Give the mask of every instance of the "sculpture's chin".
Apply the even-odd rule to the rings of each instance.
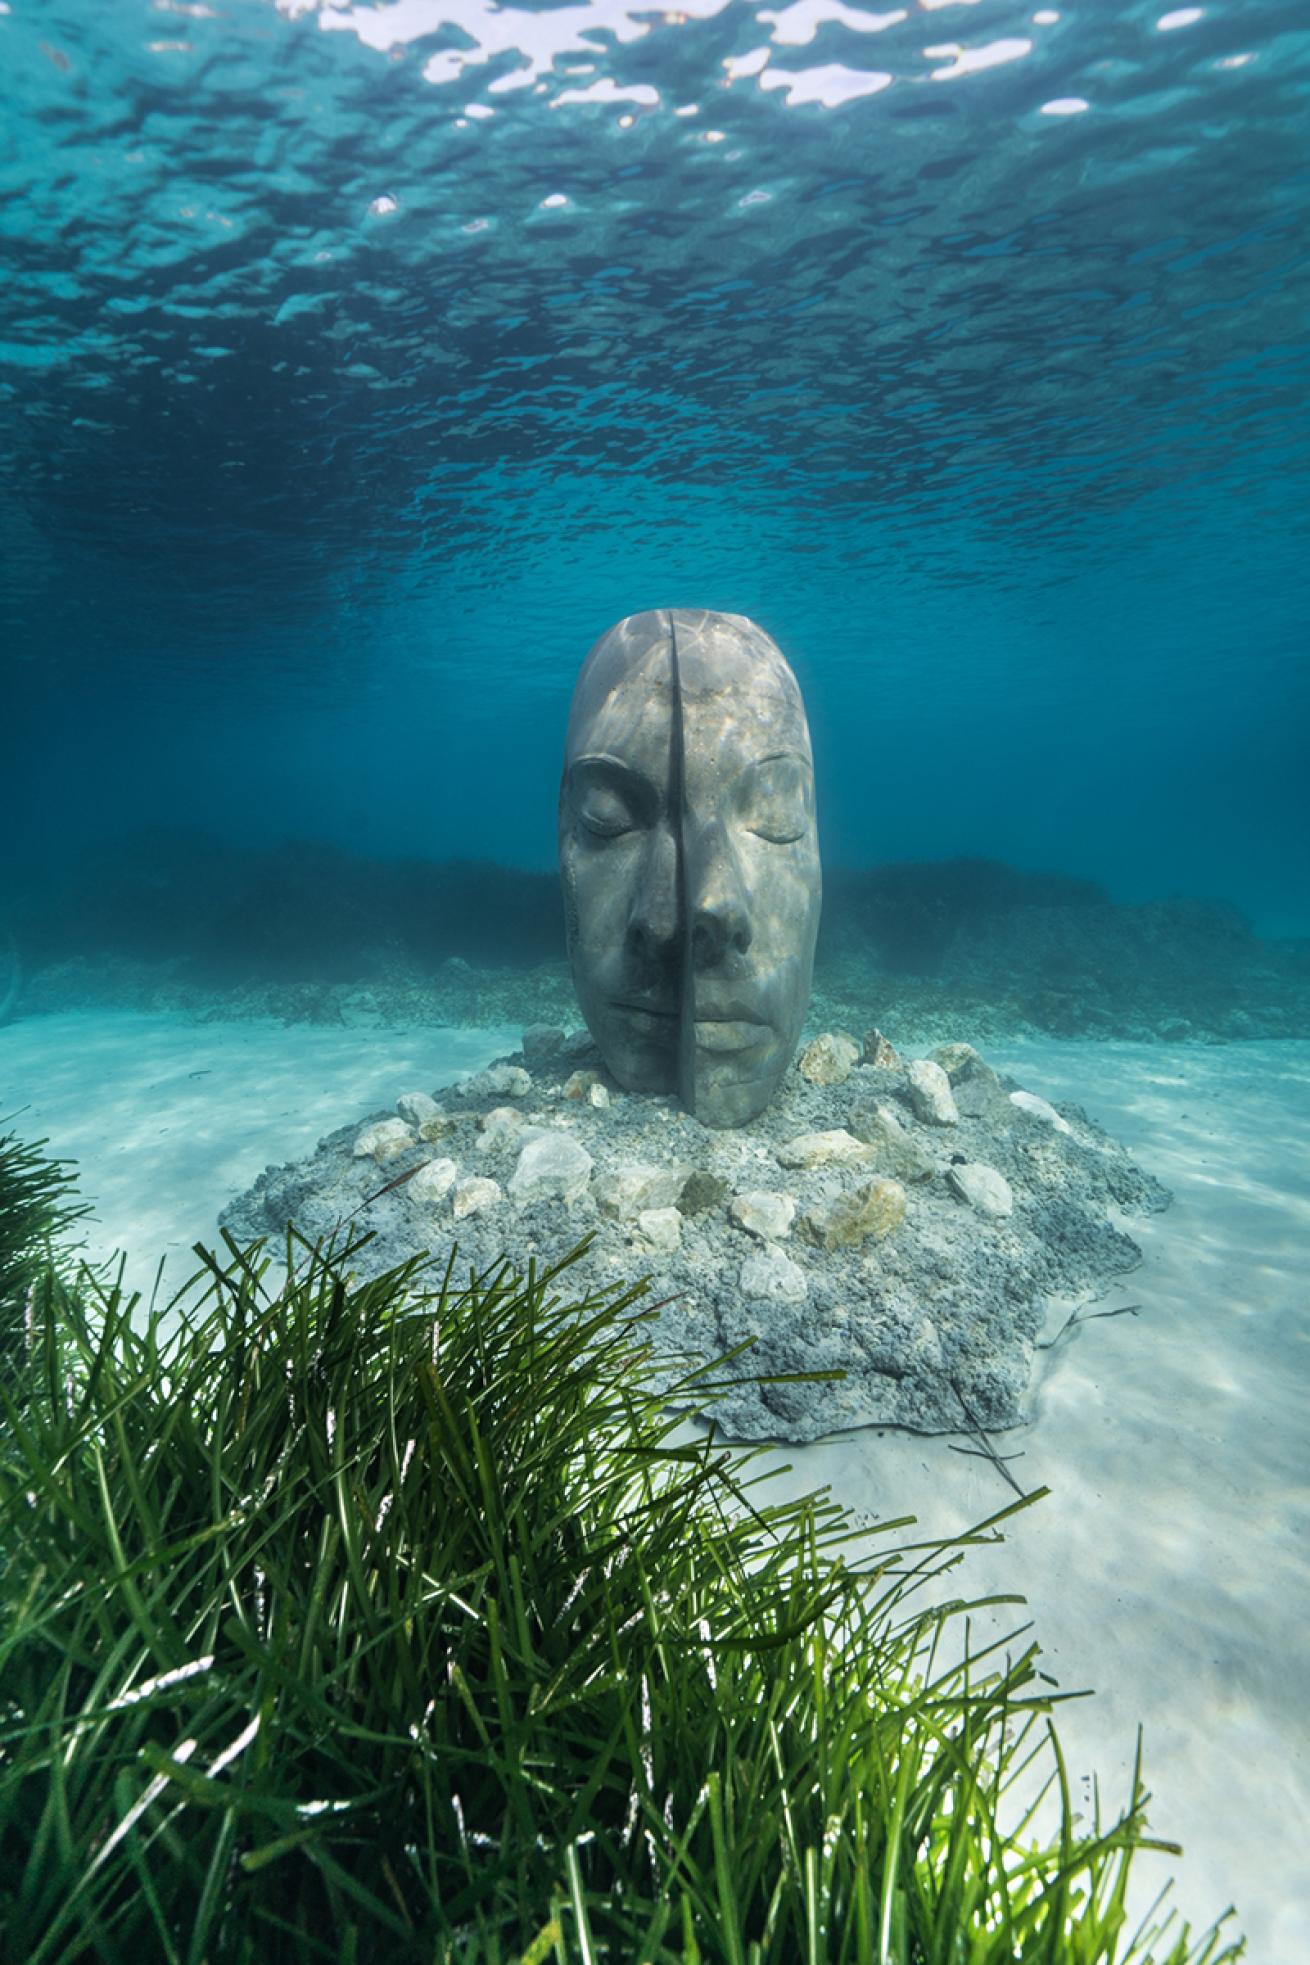
[[[782,1048],[775,1033],[769,1030],[762,1042],[727,1052],[706,1049],[698,1044],[693,1059],[694,1084],[686,1101],[702,1124],[717,1129],[735,1128],[750,1122],[763,1112],[776,1094],[791,1050]]]

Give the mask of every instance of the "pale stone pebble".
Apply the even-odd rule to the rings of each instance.
[[[935,1171],[935,1163],[906,1130],[891,1105],[881,1102],[856,1108],[851,1117],[850,1128],[853,1134],[871,1148],[874,1161],[883,1171],[902,1180],[919,1181],[930,1177]]]
[[[364,1127],[356,1137],[353,1150],[355,1157],[371,1157],[381,1164],[401,1155],[417,1144],[416,1133],[401,1119],[397,1118],[374,1122]]]
[[[1013,1194],[1008,1182],[997,1170],[977,1161],[950,1166],[947,1172],[947,1182],[957,1196],[977,1212],[996,1218],[1005,1218],[1012,1214],[1014,1205]]]
[[[776,1191],[752,1190],[736,1195],[729,1206],[729,1217],[736,1226],[760,1241],[782,1240],[789,1234],[796,1211],[796,1203],[790,1195]]]
[[[452,1205],[454,1216],[458,1218],[483,1212],[501,1202],[505,1196],[499,1182],[489,1178],[473,1176],[458,1181],[453,1190]]]
[[[656,1164],[629,1162],[609,1170],[595,1184],[596,1200],[602,1211],[623,1220],[634,1220],[642,1211],[676,1206],[692,1168],[679,1162],[665,1168]]]
[[[889,1039],[874,1026],[866,1032],[863,1040],[862,1061],[865,1065],[883,1069],[899,1069],[902,1061]]]
[[[958,1124],[959,1114],[951,1089],[950,1081],[941,1066],[930,1059],[918,1059],[911,1062],[906,1069],[906,1081],[911,1105],[917,1117],[925,1123],[947,1126]]]
[[[1061,1132],[1071,1133],[1072,1129],[1069,1124],[1048,1101],[1035,1094],[1020,1090],[1009,1094],[1011,1104],[1032,1117],[1040,1120]]]
[[[531,1075],[522,1067],[508,1064],[494,1064],[478,1076],[477,1085],[479,1091],[485,1090],[491,1093],[517,1098],[526,1096],[532,1085]]]
[[[602,1081],[599,1073],[594,1070],[575,1070],[565,1081],[563,1087],[563,1098],[570,1100],[588,1100],[590,1092],[595,1088],[602,1087]]]
[[[637,1217],[637,1228],[641,1238],[650,1249],[661,1253],[671,1253],[679,1247],[681,1242],[683,1217],[675,1206],[642,1210]]]
[[[827,1207],[810,1210],[798,1226],[805,1237],[829,1254],[842,1247],[858,1246],[868,1239],[882,1240],[904,1220],[907,1207],[905,1190],[897,1180],[881,1177],[838,1197]]]
[[[431,1204],[443,1200],[450,1191],[458,1176],[458,1167],[454,1160],[447,1158],[437,1158],[423,1164],[406,1185],[406,1191],[410,1199],[425,1204]]]
[[[953,1042],[936,1047],[930,1054],[932,1060],[942,1068],[953,1086],[957,1079],[970,1075],[975,1067],[983,1062],[979,1053],[974,1046],[966,1042]]]
[[[434,1098],[421,1090],[402,1094],[396,1101],[396,1109],[401,1118],[421,1133],[424,1124],[444,1117],[442,1110]]]
[[[524,1116],[513,1107],[500,1106],[491,1109],[481,1115],[478,1122],[481,1135],[480,1146],[502,1141],[507,1135],[515,1134],[525,1125]]]
[[[822,1033],[803,1048],[797,1061],[797,1069],[808,1082],[819,1087],[829,1087],[843,1083],[849,1076],[860,1055],[860,1049],[854,1038],[845,1033]]]
[[[832,1130],[801,1135],[775,1148],[776,1157],[783,1167],[807,1169],[829,1165],[849,1165],[866,1163],[874,1158],[874,1150],[842,1127]]]
[[[769,1243],[750,1254],[742,1264],[739,1279],[740,1292],[748,1299],[796,1302],[804,1300],[808,1294],[808,1284],[804,1271],[774,1243]]]
[[[550,1200],[572,1203],[586,1190],[593,1168],[592,1156],[571,1135],[555,1130],[538,1132],[523,1148],[509,1183],[509,1194],[520,1206]]]
[[[594,1108],[603,1109],[609,1107],[612,1101],[609,1089],[601,1082],[597,1081],[591,1084],[587,1091],[587,1103]]]

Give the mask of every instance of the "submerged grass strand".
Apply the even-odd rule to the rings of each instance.
[[[951,1568],[1039,1496],[1025,1495],[956,1541],[898,1541],[909,1520],[858,1531],[825,1492],[772,1504],[748,1462],[711,1443],[668,1444],[676,1420],[644,1385],[640,1290],[571,1291],[570,1263],[465,1276],[455,1257],[413,1260],[361,1284],[354,1267],[368,1240],[347,1225],[323,1248],[289,1233],[280,1285],[262,1246],[204,1252],[193,1284],[161,1310],[61,1258],[55,1230],[75,1217],[62,1177],[0,1142],[0,1690],[0,1952],[41,1965],[296,1965],[384,1957],[400,1965],[995,1965],[1223,1965],[1239,1955],[1218,1926],[1195,1941],[1173,1919],[1125,1935],[1130,1865],[1172,1847],[1147,1836],[1139,1754],[1125,1815],[1077,1827],[1036,1650],[1023,1629],[973,1647],[968,1618],[1014,1598],[940,1599]],[[689,1373],[709,1413],[726,1359]]]

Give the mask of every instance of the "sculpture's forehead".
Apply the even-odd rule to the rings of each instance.
[[[758,741],[810,754],[809,733],[799,686],[784,656],[768,635],[744,617],[693,610],[673,610],[684,718],[701,727],[702,738],[717,730],[724,740]],[[577,678],[566,745],[570,757],[591,749],[621,755],[625,747],[671,729],[674,675],[668,611],[652,611],[624,618],[594,646]]]

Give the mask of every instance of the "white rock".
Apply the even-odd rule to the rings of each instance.
[[[680,1246],[682,1234],[682,1216],[676,1207],[669,1207],[643,1210],[637,1217],[637,1227],[641,1238],[652,1250],[664,1253],[672,1252]]]
[[[821,1034],[804,1047],[797,1061],[797,1068],[801,1076],[815,1086],[830,1087],[843,1083],[850,1075],[860,1056],[859,1046],[853,1038],[844,1032]]]
[[[407,1192],[411,1198],[424,1204],[433,1204],[445,1198],[457,1179],[458,1169],[456,1162],[448,1158],[438,1158],[425,1163],[407,1184]]]
[[[525,1123],[522,1115],[512,1107],[495,1107],[482,1116],[479,1122],[480,1133],[477,1144],[479,1151],[492,1151],[514,1140],[523,1132]]]
[[[739,1286],[745,1297],[759,1300],[796,1302],[805,1299],[808,1293],[807,1279],[802,1269],[774,1244],[770,1243],[755,1251],[746,1258],[740,1271]]]
[[[594,1108],[602,1109],[611,1106],[611,1095],[608,1089],[602,1082],[596,1081],[589,1086],[587,1092],[587,1103]]]
[[[371,1157],[380,1163],[384,1163],[402,1154],[417,1144],[416,1134],[401,1118],[373,1122],[364,1127],[356,1137],[353,1150],[355,1157]]]
[[[396,1109],[401,1118],[417,1130],[421,1130],[423,1124],[443,1118],[441,1107],[428,1093],[414,1090],[401,1095],[396,1102]]]
[[[482,1212],[500,1203],[504,1199],[503,1191],[499,1183],[489,1178],[474,1176],[458,1181],[453,1190],[452,1201],[453,1212],[456,1218]]]
[[[754,1190],[737,1195],[730,1204],[729,1215],[735,1225],[758,1240],[767,1242],[784,1238],[789,1234],[796,1211],[796,1203],[790,1195],[774,1191]]]
[[[492,1066],[468,1080],[463,1087],[465,1092],[478,1096],[490,1094],[513,1097],[523,1097],[530,1091],[532,1082],[530,1074],[520,1066],[501,1064]]]
[[[1008,1182],[998,1171],[982,1163],[961,1163],[946,1170],[948,1183],[956,1194],[978,1213],[997,1218],[1004,1218],[1012,1214],[1014,1205],[1013,1194]]]
[[[524,1146],[509,1182],[509,1194],[517,1204],[526,1205],[555,1200],[570,1204],[585,1191],[592,1172],[593,1159],[576,1139],[561,1131],[549,1130],[538,1134]]]
[[[906,1081],[911,1105],[917,1117],[926,1123],[944,1126],[958,1124],[959,1115],[947,1075],[940,1065],[929,1059],[920,1059],[910,1062],[906,1069]]]
[[[854,1137],[850,1132],[840,1129],[804,1134],[775,1148],[777,1160],[785,1167],[806,1169],[828,1165],[864,1164],[874,1158],[874,1149]]]
[[[1049,1102],[1037,1095],[1021,1090],[1010,1093],[1010,1102],[1020,1110],[1061,1132],[1071,1133],[1072,1129],[1069,1124]]]
[[[610,1170],[595,1183],[596,1200],[602,1211],[623,1220],[634,1220],[644,1211],[674,1207],[690,1172],[690,1167],[681,1164],[665,1167],[647,1163],[626,1163]]]

